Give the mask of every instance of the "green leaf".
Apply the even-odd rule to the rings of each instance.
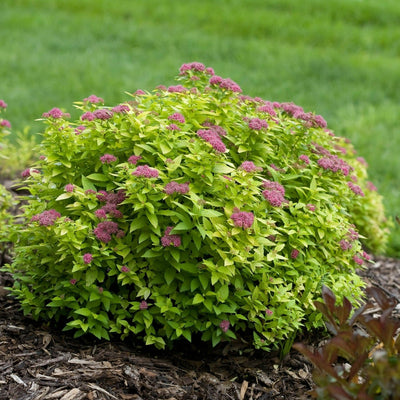
[[[202,210],[201,211],[201,216],[211,218],[218,217],[222,215],[224,215],[220,212],[212,209],[204,209]]]
[[[206,290],[207,289],[209,285],[210,279],[209,275],[205,273],[203,273],[198,276],[198,278],[204,290]]]
[[[109,178],[103,174],[99,173],[94,173],[89,175],[88,174],[87,179],[89,179],[95,181],[99,181],[104,182],[109,181]]]
[[[81,177],[82,186],[85,191],[90,189],[96,191],[96,188],[92,182],[87,178],[83,175]]]
[[[158,220],[156,215],[146,211],[146,215],[151,224],[154,228],[157,228],[158,226]]]
[[[228,285],[222,285],[219,290],[216,292],[217,298],[219,301],[223,302],[228,298],[229,294],[229,289]]]
[[[194,305],[197,304],[205,302],[204,301],[204,297],[200,294],[198,293],[194,296],[192,304]]]
[[[73,193],[69,192],[65,192],[67,193],[63,193],[56,198],[56,201],[58,201],[71,198],[73,195]]]
[[[164,277],[167,284],[168,285],[170,285],[174,279],[176,274],[176,271],[174,269],[170,268],[168,268],[164,273]]]
[[[149,258],[158,257],[160,255],[159,252],[152,249],[150,249],[146,251],[146,252],[141,256],[145,258]]]
[[[86,273],[86,285],[89,286],[95,282],[97,278],[98,274],[98,272],[96,268],[90,268]]]
[[[77,314],[82,315],[88,317],[93,315],[92,311],[87,308],[83,308],[73,311]]]

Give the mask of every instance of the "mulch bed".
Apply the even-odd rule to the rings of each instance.
[[[23,315],[17,302],[8,296],[3,287],[12,284],[12,279],[8,274],[0,272],[0,400],[93,400],[97,399],[114,400],[220,400],[224,399],[247,400],[288,399],[296,400],[311,399],[309,392],[313,386],[311,374],[312,366],[299,352],[291,351],[282,361],[277,353],[256,352],[242,341],[222,344],[213,349],[203,343],[191,345],[182,343],[173,351],[159,351],[130,342],[100,341],[91,338],[77,339],[52,327],[34,321]],[[362,272],[363,277],[372,285],[379,286],[400,302],[400,286],[396,279],[400,266],[400,260],[381,257],[377,257],[368,270]],[[324,337],[318,334],[313,337],[308,336],[300,339],[316,346]],[[8,254],[0,254],[0,262],[10,261]]]

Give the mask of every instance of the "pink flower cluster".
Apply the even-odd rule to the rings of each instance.
[[[140,156],[133,155],[129,157],[127,161],[128,161],[128,163],[135,165],[137,164],[138,160],[142,159],[142,157]]]
[[[4,127],[11,128],[11,124],[8,120],[4,119],[3,118],[0,122],[0,126]]]
[[[263,106],[259,106],[256,110],[256,111],[266,113],[272,116],[276,116],[277,115],[273,105],[274,104],[268,101],[265,101]]]
[[[118,238],[125,236],[123,231],[118,229],[118,224],[112,221],[103,221],[105,222],[100,222],[94,230],[93,233],[95,234],[96,238],[102,242],[107,243],[112,239],[111,235],[115,233]]]
[[[248,212],[236,210],[238,211],[234,212],[231,216],[232,221],[233,220],[235,226],[240,227],[246,229],[251,227],[254,221],[254,216],[252,212]]]
[[[312,212],[314,212],[316,210],[316,206],[313,204],[310,203],[306,205],[307,209]]]
[[[31,219],[31,221],[35,221],[39,222],[39,225],[46,226],[54,225],[55,221],[62,216],[61,215],[61,214],[55,210],[53,209],[49,209],[51,210],[43,211],[42,213],[34,215]]]
[[[117,159],[114,155],[108,154],[104,154],[104,155],[100,157],[100,161],[104,164],[109,164],[116,161]]]
[[[118,205],[124,201],[126,197],[124,190],[120,190],[116,193],[103,191],[99,191],[97,195],[96,194],[97,199],[101,202],[105,202],[106,204],[95,212],[96,216],[101,219],[105,219],[107,216],[107,214],[115,218],[122,218],[123,216],[122,212],[117,209]]]
[[[21,172],[21,177],[26,178],[30,176],[34,173],[40,173],[40,171],[36,169],[30,168],[29,168],[25,169],[25,170]]]
[[[148,303],[144,300],[140,302],[139,308],[140,310],[144,310],[148,308]]]
[[[285,190],[283,186],[277,182],[267,180],[263,182],[263,186],[267,189],[262,192],[262,194],[267,201],[273,206],[278,207],[285,201],[284,197],[285,193]]]
[[[250,173],[251,172],[262,171],[262,169],[261,167],[257,167],[252,161],[243,161],[239,168],[244,170],[245,171]]]
[[[344,251],[348,250],[352,248],[352,243],[351,243],[348,241],[344,239],[343,239],[341,240],[340,240],[339,244],[342,250]]]
[[[175,113],[171,115],[167,118],[170,120],[176,121],[181,123],[185,123],[185,119],[183,115],[179,113]]]
[[[5,103],[5,101],[1,99],[0,100],[0,108],[6,109],[7,107],[7,103]]]
[[[220,325],[219,325],[221,329],[224,333],[227,332],[230,327],[230,322],[228,320],[225,320],[221,321]]]
[[[292,259],[296,259],[297,258],[299,254],[299,250],[295,249],[294,248],[291,252],[291,257]]]
[[[175,247],[179,247],[181,244],[181,239],[179,235],[175,235],[175,234],[170,235],[171,230],[172,232],[173,227],[170,226],[166,228],[164,235],[161,239],[161,243],[163,247],[173,246]]]
[[[168,130],[176,131],[180,131],[181,130],[176,124],[172,123],[173,124],[169,124],[167,127]]]
[[[121,272],[125,272],[125,273],[130,271],[130,269],[126,266],[122,266],[121,268]]]
[[[100,103],[104,103],[104,99],[99,97],[95,95],[91,95],[88,97],[83,99],[83,101],[93,103],[93,104]]]
[[[83,256],[83,262],[86,264],[90,264],[93,258],[92,254],[88,253],[85,253]]]
[[[157,169],[153,169],[151,168],[147,165],[141,165],[143,166],[138,166],[134,172],[132,172],[132,175],[134,175],[138,177],[152,178],[156,178],[159,176],[159,172]]]
[[[70,115],[69,113],[64,113],[58,108],[52,108],[51,110],[42,114],[43,117],[45,118],[49,118],[51,117],[55,119],[59,119],[64,117],[69,119]]]
[[[64,188],[65,191],[71,193],[74,191],[75,185],[71,184],[67,184]]]
[[[219,76],[215,75],[211,77],[209,81],[210,85],[219,86],[220,88],[229,90],[233,92],[240,93],[242,92],[242,90],[238,84],[231,79],[229,78],[224,79]]]
[[[218,129],[211,128],[209,129],[201,129],[197,131],[198,136],[199,136],[204,140],[211,144],[214,149],[218,152],[223,153],[226,151],[226,147],[222,140],[220,136],[220,133]]]
[[[172,181],[172,182],[167,183],[164,189],[165,193],[169,195],[174,193],[178,193],[185,194],[189,191],[189,185],[188,183],[184,183],[180,184],[176,182]]]
[[[118,105],[112,108],[112,112],[117,113],[126,113],[130,111],[130,107],[129,106],[125,104],[120,104],[122,105]]]
[[[184,64],[180,67],[179,72],[180,70],[180,75],[184,75],[188,73],[186,72],[192,70],[194,71],[199,72],[204,72],[210,75],[214,75],[214,70],[211,68],[206,68],[203,63],[197,62],[193,62],[185,64]]]
[[[306,155],[300,155],[299,158],[299,160],[304,162],[306,164],[310,164],[310,160],[308,156]]]
[[[342,171],[343,175],[347,176],[353,169],[349,164],[340,158],[336,155],[331,154],[321,158],[317,161],[318,165],[325,169],[326,170],[330,170],[334,172]]]
[[[348,187],[357,195],[364,197],[365,195],[360,186],[356,185],[352,182],[347,182]]]
[[[105,109],[99,109],[92,112],[86,112],[81,116],[81,120],[85,120],[92,121],[95,119],[105,120],[109,119],[113,116],[113,112],[111,110]]]
[[[367,189],[371,191],[377,191],[377,188],[372,182],[368,181],[367,180],[366,185]]]
[[[79,125],[81,126],[76,127],[74,131],[76,135],[79,135],[87,128],[83,125]]]
[[[267,129],[268,127],[268,125],[266,121],[258,118],[253,118],[249,120],[248,125],[250,129],[256,130]]]
[[[314,115],[313,113],[306,113],[302,107],[298,106],[293,103],[289,103],[273,103],[280,108],[285,112],[294,118],[300,119],[306,121],[306,126],[311,127],[317,127],[326,128],[327,124],[325,120],[322,116],[318,115]]]
[[[187,90],[184,86],[180,85],[173,85],[168,87],[167,91],[171,93],[182,93],[187,91]]]

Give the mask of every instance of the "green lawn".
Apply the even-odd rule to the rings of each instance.
[[[396,174],[400,169],[398,121],[400,113],[400,3],[396,0],[311,0],[300,2],[296,0],[134,0],[2,0],[0,7],[0,98],[6,101],[9,107],[4,117],[10,120],[16,132],[29,124],[33,135],[42,129],[41,123],[33,121],[54,106],[73,113],[72,103],[93,94],[103,97],[109,105],[127,99],[125,91],[132,92],[139,88],[150,90],[159,84],[171,84],[181,63],[199,61],[214,68],[219,75],[231,78],[238,82],[246,94],[276,101],[292,101],[311,111],[322,114],[336,133],[350,138],[362,156],[370,163],[370,177],[384,197],[389,216],[400,214],[400,191]],[[393,231],[389,253],[400,257],[400,227]]]

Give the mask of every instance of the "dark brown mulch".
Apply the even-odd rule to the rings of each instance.
[[[183,344],[173,351],[159,351],[133,343],[95,341],[89,338],[77,340],[53,328],[38,323],[23,315],[17,302],[8,296],[3,287],[11,285],[11,276],[0,272],[0,400],[93,400],[97,399],[118,400],[196,400],[269,400],[288,399],[295,400],[310,399],[308,392],[312,389],[311,364],[295,351],[291,352],[282,360],[275,354],[269,354],[252,351],[242,343],[222,344],[213,350],[202,344],[190,346]],[[400,265],[400,260],[381,257],[362,274],[369,283],[380,287],[400,301],[400,285],[395,281]],[[308,343],[317,345],[324,337],[306,337]],[[8,254],[2,254],[3,262],[11,259]]]

